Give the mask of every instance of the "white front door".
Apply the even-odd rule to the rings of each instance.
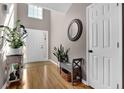
[[[32,62],[43,61],[48,60],[48,31],[37,30],[33,29],[26,29],[28,33],[28,35],[26,39],[26,62]]]
[[[88,50],[88,75],[89,85],[90,85],[95,88],[120,88],[122,87],[121,82],[122,84],[122,62],[120,58],[121,51],[120,53],[120,51],[121,45],[120,46],[118,45],[122,43],[120,42],[122,41],[118,38],[121,37],[120,32],[121,31],[119,27],[120,23],[120,17],[119,19],[120,14],[120,10],[121,11],[119,7],[121,7],[116,3],[112,4],[93,4],[87,8],[88,24],[87,28],[88,28]]]

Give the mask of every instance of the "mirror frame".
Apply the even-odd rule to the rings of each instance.
[[[73,19],[69,25],[68,30],[68,36],[69,40],[73,41],[77,41],[80,37],[82,33],[83,27],[81,20],[77,19]],[[69,31],[73,23],[76,23],[78,27],[78,31],[75,37],[72,38],[69,33]]]

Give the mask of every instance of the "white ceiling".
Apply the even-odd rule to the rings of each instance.
[[[45,8],[52,11],[56,11],[66,13],[69,9],[71,7],[72,3],[32,3],[34,4],[41,7]]]

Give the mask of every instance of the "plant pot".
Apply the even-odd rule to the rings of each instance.
[[[22,53],[22,47],[14,49],[14,48],[9,47],[7,54],[8,55],[21,55]]]

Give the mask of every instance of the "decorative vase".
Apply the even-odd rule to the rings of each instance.
[[[9,47],[7,54],[8,55],[21,55],[22,53],[22,47],[14,49],[14,48]]]

